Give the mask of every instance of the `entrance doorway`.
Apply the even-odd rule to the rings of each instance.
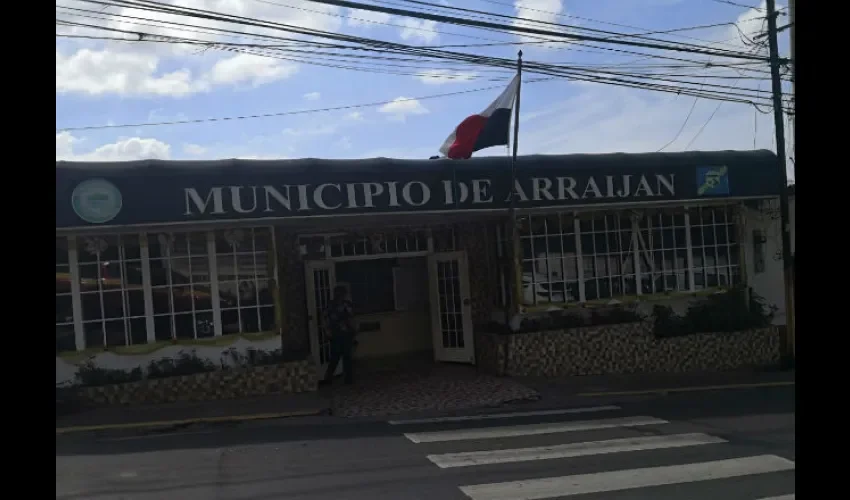
[[[471,306],[468,273],[468,265],[466,253],[462,251],[432,254],[429,257],[430,309],[432,321],[432,330],[435,361],[475,364],[472,324]]]
[[[393,291],[395,307],[390,312],[361,314],[355,306],[355,321],[360,331],[361,342],[365,351],[376,350],[367,343],[376,337],[375,328],[380,332],[380,350],[405,349],[404,342],[410,342],[409,350],[414,350],[420,342],[411,336],[411,329],[424,328],[430,317],[431,345],[434,361],[475,364],[467,258],[464,251],[451,252],[425,254],[415,258],[384,259],[383,263],[394,266],[392,273],[379,273],[387,283],[380,283]],[[326,370],[330,357],[330,341],[322,313],[329,304],[340,276],[346,277],[352,266],[380,268],[375,261],[371,266],[362,259],[337,258],[324,260],[307,261],[305,266],[309,332],[312,351],[321,374]],[[421,281],[410,280],[409,266],[402,264],[414,261],[422,262],[423,276]],[[423,300],[422,317],[418,316],[418,307],[406,308],[398,304],[411,302],[420,292]]]

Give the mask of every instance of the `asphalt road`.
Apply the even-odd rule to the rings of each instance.
[[[63,499],[176,499],[180,500],[291,499],[329,500],[426,499],[517,500],[527,498],[546,498],[626,500],[649,499],[726,500],[791,499],[795,490],[795,407],[793,386],[679,394],[617,405],[597,404],[591,399],[581,406],[531,415],[492,413],[452,421],[400,422],[351,420],[328,417],[173,430],[169,433],[80,435],[57,436],[56,496]]]

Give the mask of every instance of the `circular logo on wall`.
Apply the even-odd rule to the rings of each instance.
[[[97,224],[108,222],[116,217],[122,208],[122,195],[116,186],[110,182],[102,179],[91,179],[82,182],[76,186],[72,194],[72,205],[75,212],[81,219],[87,222]]]

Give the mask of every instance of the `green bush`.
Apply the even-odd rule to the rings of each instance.
[[[100,386],[127,383],[142,380],[143,376],[142,370],[138,368],[131,370],[112,369],[97,367],[92,359],[90,359],[80,365],[75,377],[77,383],[82,386]]]
[[[743,287],[736,287],[725,292],[712,295],[690,306],[684,316],[677,315],[668,307],[657,305],[653,309],[655,337],[666,338],[698,333],[731,332],[767,327],[771,324],[776,309],[767,305],[762,297]]]
[[[151,361],[144,372],[140,367],[130,370],[110,369],[97,367],[92,358],[81,365],[76,375],[77,384],[81,386],[97,386],[128,383],[148,379],[158,379],[210,372],[220,369],[234,369],[277,364],[305,359],[307,352],[289,352],[285,353],[280,349],[272,351],[265,351],[254,349],[248,349],[244,354],[234,349],[230,349],[223,354],[219,364],[198,357],[194,350],[190,352],[180,351],[175,358],[167,358]]]
[[[176,358],[167,358],[151,361],[147,368],[147,379],[156,379],[189,375],[214,371],[216,370],[216,365],[208,360],[202,359],[197,356],[194,351],[188,353],[181,351]]]

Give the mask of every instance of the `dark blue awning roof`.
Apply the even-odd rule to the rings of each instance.
[[[464,212],[480,214],[507,210],[511,193],[515,188],[517,209],[555,209],[629,203],[651,204],[728,198],[745,199],[772,197],[779,193],[780,178],[777,157],[770,151],[699,152],[628,154],[534,155],[518,157],[515,182],[511,183],[511,158],[504,156],[475,158],[468,160],[405,160],[382,158],[350,160],[323,160],[319,159],[182,161],[149,160],[129,162],[56,162],[56,228],[98,227],[249,220],[258,222],[280,219],[302,219],[372,215],[432,215]]]
[[[460,160],[419,160],[380,158],[358,159],[317,159],[313,158],[270,160],[231,159],[198,161],[186,160],[146,160],[122,162],[78,162],[56,161],[56,169],[85,170],[92,172],[105,172],[118,176],[130,172],[137,174],[139,170],[166,171],[175,174],[184,174],[202,175],[206,172],[217,173],[224,171],[242,171],[254,173],[277,173],[306,174],[371,173],[389,174],[399,172],[446,170],[454,168],[469,171],[496,172],[510,168],[511,160],[506,156],[489,156]],[[517,168],[528,166],[537,169],[566,169],[628,168],[640,169],[651,167],[688,167],[698,165],[718,165],[756,167],[767,164],[775,165],[776,157],[773,152],[766,150],[749,151],[727,151],[655,153],[623,153],[555,155],[525,155],[517,158]]]

